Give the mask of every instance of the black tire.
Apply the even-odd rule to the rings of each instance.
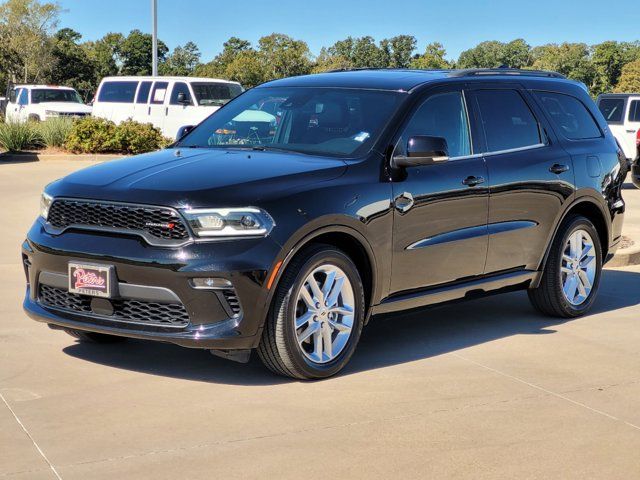
[[[117,343],[125,341],[127,339],[123,337],[111,335],[92,332],[83,331],[71,329],[65,329],[65,332],[78,340],[83,343],[91,343],[102,344]]]
[[[602,248],[597,230],[589,220],[583,216],[575,215],[566,219],[559,229],[553,241],[540,284],[537,288],[528,289],[528,296],[533,306],[540,312],[549,316],[565,318],[574,318],[584,315],[592,306],[597,294],[602,270]],[[561,270],[563,253],[566,243],[573,232],[580,229],[585,230],[590,236],[594,244],[596,267],[595,276],[591,290],[586,298],[579,305],[575,305],[568,301],[563,292],[562,275]]]
[[[31,114],[28,116],[28,120],[32,122],[40,122],[41,120],[39,115],[35,114]]]
[[[266,319],[260,344],[257,350],[260,358],[266,367],[277,374],[298,379],[318,379],[330,377],[340,371],[349,361],[358,343],[365,318],[365,306],[364,289],[360,275],[352,260],[344,253],[332,246],[316,244],[303,249],[291,262],[284,273],[277,287],[269,314]],[[353,289],[354,297],[354,315],[352,328],[349,339],[341,352],[332,361],[325,363],[315,363],[304,355],[298,343],[294,322],[298,294],[309,274],[318,266],[329,264],[339,267],[346,275]]]

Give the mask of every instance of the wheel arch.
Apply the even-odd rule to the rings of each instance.
[[[597,201],[587,194],[578,198],[568,206],[566,210],[561,215],[556,223],[552,234],[548,240],[544,255],[538,269],[540,272],[544,271],[551,249],[554,240],[560,227],[567,218],[571,215],[582,215],[591,221],[594,225],[598,234],[602,249],[603,262],[606,257],[609,249],[610,239],[610,226],[603,208]],[[531,286],[537,287],[541,278],[539,274]]]
[[[379,294],[378,267],[372,247],[363,235],[352,227],[345,225],[332,225],[325,227],[319,228],[305,235],[295,242],[293,246],[287,249],[287,253],[281,261],[268,293],[265,306],[265,313],[270,308],[275,292],[284,273],[295,256],[306,246],[316,243],[321,243],[333,246],[347,254],[353,261],[361,276],[365,293],[366,310],[365,325],[369,319],[372,305]]]

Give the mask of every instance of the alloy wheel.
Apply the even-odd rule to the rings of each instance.
[[[561,275],[563,294],[566,300],[574,306],[578,306],[584,303],[588,298],[593,287],[596,275],[596,254],[593,240],[590,234],[581,228],[571,233],[565,244],[563,251],[561,267]]]
[[[347,344],[352,331],[354,322],[354,290],[347,276],[343,270],[334,265],[325,264],[315,268],[305,279],[299,291],[296,302],[295,325],[297,342],[305,357],[315,363],[321,364],[330,362],[338,356],[343,351]]]

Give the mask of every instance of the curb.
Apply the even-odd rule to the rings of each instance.
[[[5,163],[19,163],[26,162],[49,161],[105,161],[123,158],[127,156],[123,154],[40,154],[36,152],[30,152],[26,153],[6,153],[0,154],[0,164]]]
[[[612,259],[607,263],[606,267],[622,267],[636,265],[640,265],[640,245],[635,245],[629,248],[623,249],[617,251]]]

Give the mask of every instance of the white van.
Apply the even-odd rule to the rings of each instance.
[[[162,131],[166,137],[175,138],[181,126],[196,125],[233,98],[242,93],[243,89],[239,83],[218,79],[187,77],[159,77],[141,76],[139,77],[105,77],[100,84],[93,105],[93,115],[113,121],[117,123],[130,119],[143,123],[151,123]]]
[[[38,121],[43,121],[49,118],[62,116],[72,118],[90,115],[92,108],[84,104],[79,94],[73,88],[47,85],[17,85],[11,90],[9,100],[6,107],[5,114],[7,121],[13,122]]]
[[[635,158],[637,152],[637,148],[640,147],[640,94],[601,94],[597,100],[597,105],[604,116],[613,134],[622,148],[628,160]]]

